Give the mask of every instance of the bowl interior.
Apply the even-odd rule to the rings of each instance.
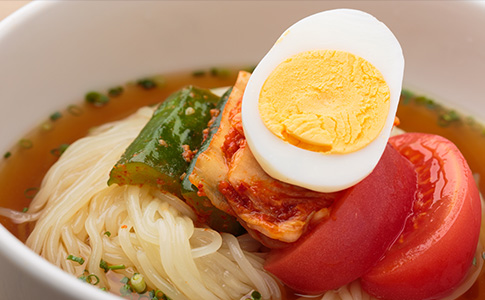
[[[2,131],[1,151],[5,152],[23,135],[57,109],[78,101],[88,90],[104,88],[144,76],[216,66],[239,66],[257,63],[285,29],[298,20],[313,13],[332,8],[356,8],[369,12],[385,23],[396,35],[402,46],[406,61],[404,86],[443,101],[480,119],[485,120],[485,106],[482,90],[485,66],[485,4],[477,2],[427,2],[307,1],[227,1],[86,1],[44,2],[40,1],[29,4],[0,23],[0,99],[2,106],[0,113],[0,127]],[[0,232],[0,256],[11,264],[11,272],[19,271],[45,283],[44,288],[52,287],[51,281],[57,281],[52,296],[74,299],[105,299],[110,296],[85,286],[37,257],[1,227]],[[39,296],[35,290],[25,283],[22,287],[26,296]],[[13,297],[19,294],[9,292],[13,288],[1,289]],[[5,278],[5,286],[19,284]],[[28,263],[42,266],[33,272]],[[0,271],[0,277],[7,278],[4,271]]]

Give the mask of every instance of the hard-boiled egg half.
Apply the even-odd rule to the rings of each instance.
[[[385,25],[369,14],[352,9],[337,9],[314,14],[297,22],[285,31],[255,69],[245,90],[242,107],[242,121],[247,142],[257,161],[270,176],[284,182],[321,192],[331,192],[341,190],[356,184],[373,170],[383,153],[393,125],[400,95],[404,68],[404,60],[401,47],[394,35]]]

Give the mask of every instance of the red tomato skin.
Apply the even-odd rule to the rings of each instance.
[[[439,299],[448,294],[461,283],[470,267],[475,253],[479,237],[481,220],[481,202],[476,184],[464,157],[453,143],[439,136],[419,133],[410,133],[390,138],[390,143],[404,155],[413,160],[417,159],[416,152],[423,153],[424,160],[434,159],[430,169],[431,181],[434,185],[433,202],[428,213],[417,224],[413,223],[411,218],[407,221],[402,238],[396,242],[382,260],[362,278],[362,287],[371,294],[383,299],[402,300],[410,300]],[[413,163],[418,170],[423,164],[418,161]],[[418,188],[417,196],[422,195],[426,192]]]
[[[317,225],[298,241],[286,248],[271,251],[265,265],[265,269],[272,273],[288,286],[298,292],[309,295],[316,294],[342,286],[358,278],[377,262],[402,231],[405,220],[410,213],[416,187],[416,175],[410,163],[405,159],[394,149],[388,145],[381,159],[371,174],[359,183],[346,191],[342,198],[338,199],[333,207],[329,218]]]

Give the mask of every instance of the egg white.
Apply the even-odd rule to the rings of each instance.
[[[386,146],[393,125],[401,91],[404,68],[404,58],[400,44],[388,27],[369,14],[361,11],[349,9],[337,9],[314,14],[299,21],[286,30],[254,70],[244,93],[242,107],[242,122],[248,144],[257,161],[270,176],[284,182],[321,192],[332,192],[342,190],[356,184],[370,174],[378,162]],[[323,154],[302,149],[285,142],[273,134],[264,124],[259,113],[258,102],[261,89],[266,79],[275,68],[287,58],[299,53],[311,50],[336,50],[345,51],[361,57],[373,64],[382,74],[390,90],[390,109],[384,126],[378,137],[362,149],[346,154]]]

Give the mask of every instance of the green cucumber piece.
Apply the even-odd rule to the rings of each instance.
[[[192,151],[198,150],[203,141],[203,130],[206,129],[211,118],[211,110],[215,108],[220,99],[209,90],[188,86],[172,94],[157,108],[152,117],[137,137],[130,145],[111,171],[108,185],[114,184],[123,185],[140,185],[147,184],[180,196],[181,177],[186,171],[190,162],[184,158],[184,145]]]
[[[208,136],[191,162],[187,170],[186,175],[182,181],[181,188],[182,196],[191,207],[195,210],[200,222],[206,224],[213,229],[222,232],[226,232],[239,235],[245,232],[245,230],[237,220],[235,217],[230,215],[225,212],[220,210],[213,205],[208,197],[199,195],[197,187],[189,181],[189,176],[193,171],[198,155],[207,149],[213,136],[219,128],[222,115],[222,112],[232,90],[231,87],[222,97],[217,107],[220,112],[209,129]]]

